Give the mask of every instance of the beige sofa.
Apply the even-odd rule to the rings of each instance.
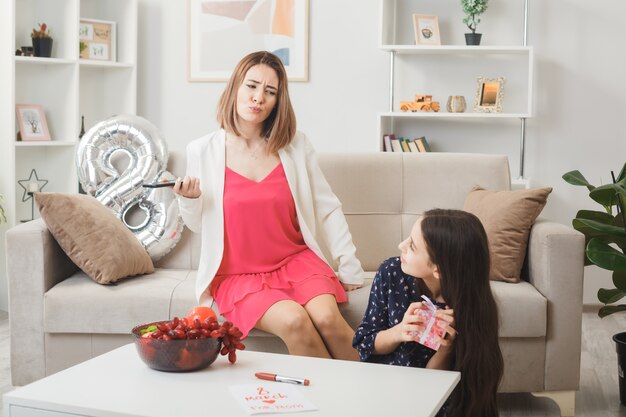
[[[200,249],[200,238],[186,230],[183,238],[172,252],[159,262],[155,273],[120,281],[116,285],[104,286],[94,283],[66,257],[40,219],[13,227],[7,234],[7,254],[10,306],[12,380],[15,385],[22,385],[132,341],[128,332],[136,324],[185,315],[195,304],[193,287]],[[584,238],[581,234],[564,225],[538,220],[531,231],[523,282],[515,284],[492,282],[501,317],[500,340],[505,363],[501,392],[549,392],[560,401],[565,416],[573,412],[574,391],[578,389],[581,344],[582,292]],[[507,157],[492,155],[439,153],[416,154],[377,153],[373,154],[321,154],[320,164],[328,180],[341,201],[357,248],[357,253],[370,280],[381,261],[398,253],[397,245],[408,233],[418,214],[433,207],[462,208],[466,195],[475,183],[489,189],[503,190],[511,188]],[[368,286],[349,293],[349,303],[341,309],[351,325],[357,327],[366,306],[369,290]],[[281,340],[254,330],[246,343],[250,349],[285,352]],[[180,159],[169,170],[180,175],[184,165]]]

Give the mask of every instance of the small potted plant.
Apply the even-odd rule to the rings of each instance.
[[[50,31],[45,23],[38,23],[39,29],[33,29],[31,35],[34,53],[34,57],[50,57],[51,55],[53,40],[50,36]]]
[[[467,45],[480,45],[480,42],[482,35],[481,33],[476,33],[476,27],[481,21],[479,16],[483,14],[487,9],[488,0],[461,0],[463,11],[465,15],[463,22],[471,31],[471,33],[466,33],[465,36]]]

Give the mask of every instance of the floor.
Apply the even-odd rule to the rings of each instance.
[[[583,312],[583,333],[581,363],[581,382],[580,390],[576,395],[576,416],[583,417],[626,417],[626,408],[619,405],[617,365],[615,346],[611,339],[612,335],[621,331],[626,331],[626,314],[615,314],[602,320],[598,318],[595,310],[588,308]],[[500,394],[499,399],[501,417],[557,417],[561,415],[555,403],[546,398],[537,398],[529,394]],[[0,310],[0,395],[11,390],[9,362],[9,322],[7,313]],[[0,417],[2,417],[2,402],[0,398]]]

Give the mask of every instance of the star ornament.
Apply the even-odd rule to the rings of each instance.
[[[30,175],[28,179],[18,180],[19,185],[24,189],[24,193],[22,198],[22,202],[25,202],[32,198],[33,198],[33,193],[36,192],[41,191],[44,186],[48,183],[48,180],[43,179],[39,179],[35,170],[36,169],[32,169]]]

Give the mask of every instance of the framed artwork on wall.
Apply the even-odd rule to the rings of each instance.
[[[418,14],[413,14],[413,19],[416,45],[441,45],[440,33],[439,31],[438,16]]]
[[[116,62],[116,22],[81,18],[79,25],[79,59],[106,61]]]
[[[235,66],[243,57],[252,52],[266,50],[276,54],[285,66],[289,81],[308,81],[308,0],[260,0],[254,1],[198,0],[187,0],[188,24],[188,80],[192,82],[220,82],[228,80]]]
[[[474,111],[479,112],[501,112],[503,103],[504,91],[505,77],[491,78],[487,78],[479,77],[477,80],[477,89],[475,101]]]
[[[49,132],[44,110],[42,106],[37,104],[16,104],[16,112],[20,136],[22,141],[48,141],[52,139]]]

